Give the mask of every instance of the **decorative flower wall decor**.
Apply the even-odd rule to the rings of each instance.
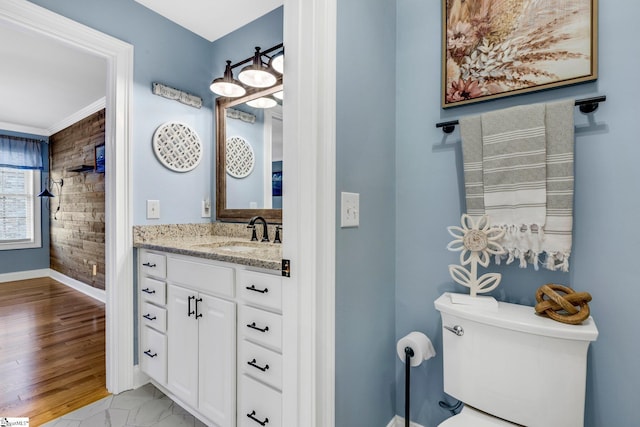
[[[447,245],[447,249],[454,252],[461,251],[460,258],[461,265],[449,265],[449,271],[454,281],[469,288],[471,296],[475,296],[479,293],[486,293],[494,289],[500,284],[501,274],[497,273],[487,273],[477,278],[477,265],[488,267],[491,255],[499,255],[505,252],[502,246],[498,243],[504,235],[505,231],[498,227],[491,227],[488,216],[484,215],[478,219],[477,223],[468,214],[463,214],[461,218],[462,227],[452,226],[446,228],[455,239]],[[470,265],[470,270],[465,269],[465,265]]]

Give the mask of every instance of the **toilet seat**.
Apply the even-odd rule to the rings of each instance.
[[[465,405],[460,413],[454,416],[449,418],[438,425],[438,427],[513,427],[518,425],[496,417],[494,417],[469,406]]]

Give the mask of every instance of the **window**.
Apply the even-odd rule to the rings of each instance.
[[[36,188],[39,188],[40,178],[40,170],[19,169],[0,167],[0,250],[5,250],[41,247],[40,201],[36,195]]]

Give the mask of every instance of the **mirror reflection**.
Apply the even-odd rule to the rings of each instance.
[[[247,221],[253,215],[261,215],[271,222],[281,222],[282,196],[282,163],[283,141],[282,134],[283,124],[282,103],[281,96],[282,86],[281,81],[276,85],[264,90],[255,90],[240,98],[217,98],[216,105],[217,148],[217,216],[219,220]]]

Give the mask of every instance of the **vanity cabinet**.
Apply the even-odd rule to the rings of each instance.
[[[282,361],[282,279],[278,274],[227,263],[168,253],[158,253],[141,249],[139,255],[140,335],[140,351],[141,369],[152,378],[157,386],[208,424],[219,427],[236,427],[281,426],[283,370]]]
[[[164,254],[143,251],[140,255],[139,266],[140,275],[139,281],[140,344],[141,348],[140,357],[141,369],[160,384],[165,384],[167,376],[167,347],[166,324],[166,258]]]
[[[220,427],[235,427],[235,420],[236,314],[236,304],[233,300],[234,292],[234,269],[210,262],[175,256],[168,256],[167,263],[168,299],[167,305],[168,315],[168,368],[167,386],[180,400],[189,405]]]
[[[282,357],[282,279],[278,276],[242,269],[238,273],[237,290],[239,300],[238,335],[238,426],[255,427],[266,425],[280,427],[282,423],[282,378],[283,374]]]

